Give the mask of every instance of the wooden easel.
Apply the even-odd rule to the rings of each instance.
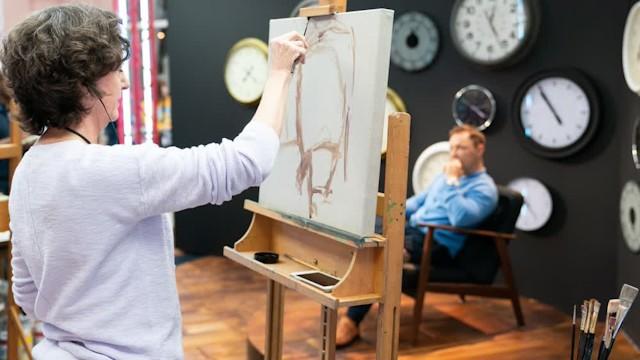
[[[383,217],[383,234],[365,238],[353,238],[336,231],[329,231],[291,216],[267,209],[252,201],[245,201],[245,208],[255,214],[247,233],[231,247],[224,247],[225,256],[268,278],[267,313],[265,347],[265,360],[278,360],[282,358],[282,338],[285,286],[311,298],[321,304],[321,341],[320,358],[324,360],[335,359],[335,341],[338,307],[379,303],[376,359],[381,360],[397,359],[402,264],[409,143],[410,116],[406,113],[394,113],[389,116],[388,139],[385,174],[385,194],[379,194],[376,212]],[[291,277],[291,272],[316,269],[342,279],[331,293],[327,293]],[[280,254],[280,261],[275,264],[264,264],[254,260],[254,253],[268,250]]]
[[[28,358],[32,360],[31,348],[26,339],[20,320],[18,307],[15,303],[12,292],[11,249],[10,241],[0,245],[7,253],[4,260],[7,261],[7,275],[8,285],[7,302],[5,305],[5,311],[7,315],[7,360],[18,360],[18,346],[22,345]],[[9,123],[10,131],[10,142],[6,144],[0,144],[0,159],[9,159],[9,186],[14,173],[22,157],[22,133],[17,122],[11,119]],[[9,222],[8,201],[2,201],[0,204],[0,231],[5,231],[9,230]],[[17,111],[14,103],[9,110],[10,115],[16,115]]]

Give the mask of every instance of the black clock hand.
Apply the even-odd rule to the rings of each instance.
[[[539,90],[544,101],[547,105],[553,114],[557,121],[560,125],[563,125],[563,123],[561,119],[555,109],[551,104],[545,93],[540,85],[536,86]]]
[[[245,70],[245,75],[243,79],[242,80],[243,84],[247,79],[249,77],[250,77],[253,70],[253,66],[252,66],[247,70]]]
[[[482,118],[486,118],[486,114],[479,108],[477,106],[470,103],[466,100],[464,98],[460,98],[463,103],[471,108],[472,111]]]
[[[497,42],[498,41],[499,41],[498,35],[494,25],[493,22],[493,18],[495,14],[495,4],[493,10],[493,11],[491,16],[489,16],[487,11],[484,11],[483,13],[490,26],[492,32]]]

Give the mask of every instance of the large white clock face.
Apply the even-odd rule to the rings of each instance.
[[[631,9],[627,18],[624,32],[623,43],[623,53],[622,55],[624,75],[628,86],[631,90],[637,93],[640,92],[640,2],[637,2]]]
[[[560,149],[565,148],[580,140],[587,130],[591,116],[591,108],[589,100],[584,90],[571,79],[559,77],[549,77],[538,81],[528,88],[520,105],[520,119],[525,136],[541,146],[550,149]]]
[[[533,16],[527,0],[458,0],[454,6],[452,16],[451,30],[454,43],[459,51],[466,57],[476,62],[489,65],[501,63],[514,55],[524,46],[531,34]]]
[[[640,189],[635,181],[631,180],[625,184],[622,192],[620,202],[620,218],[623,236],[627,245],[632,252],[636,253],[640,253]]]
[[[233,98],[242,103],[248,104],[256,102],[259,100],[262,94],[268,73],[268,64],[266,52],[261,46],[253,45],[250,43],[243,46],[234,46],[228,56],[224,75],[227,88]]]
[[[552,214],[553,204],[551,194],[544,184],[537,180],[532,178],[522,177],[509,182],[508,187],[522,194],[524,201],[518,218],[516,224],[517,229],[525,231],[533,231],[542,228],[547,222]]]
[[[449,152],[450,147],[448,141],[441,141],[431,145],[424,150],[417,159],[413,169],[412,178],[414,193],[417,194],[426,190],[437,176],[442,173],[445,165],[449,160],[450,157]]]

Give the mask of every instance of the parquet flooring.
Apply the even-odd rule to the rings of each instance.
[[[439,359],[444,360],[475,359],[505,360],[510,359],[565,359],[569,358],[570,318],[551,307],[531,299],[522,299],[527,326],[517,329],[510,305],[507,301],[469,297],[464,305],[456,296],[427,293],[419,345],[412,348],[407,339],[414,300],[403,295],[402,300],[399,360]],[[264,315],[266,292],[266,279],[222,257],[206,257],[178,266],[177,278],[182,310],[185,360],[214,359],[245,360],[249,354],[262,349],[264,334]],[[284,359],[317,359],[320,305],[288,290],[285,297]],[[375,311],[375,306],[362,324],[362,338],[351,347],[338,352],[337,358],[352,360],[375,359]],[[640,359],[640,353],[624,338],[619,338],[610,359]]]

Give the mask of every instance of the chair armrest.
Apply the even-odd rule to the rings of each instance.
[[[463,234],[480,236],[498,238],[512,240],[516,238],[515,234],[509,233],[496,232],[487,230],[471,229],[462,228],[445,225],[441,224],[423,223],[419,223],[417,226],[450,231]]]

